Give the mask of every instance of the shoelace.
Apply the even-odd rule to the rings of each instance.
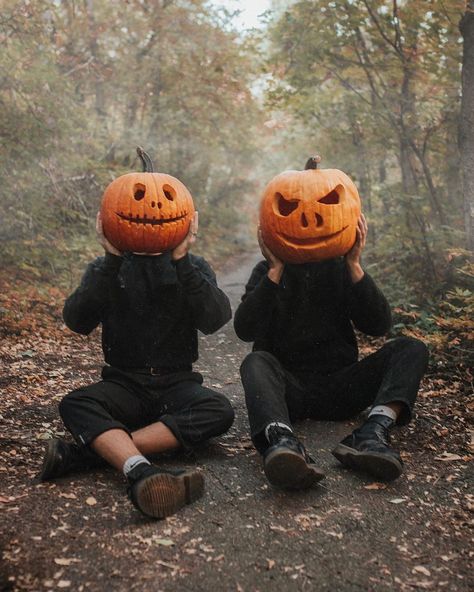
[[[375,421],[371,422],[369,421],[356,431],[363,436],[374,436],[384,444],[388,447],[390,444],[390,435],[388,429],[376,422]]]

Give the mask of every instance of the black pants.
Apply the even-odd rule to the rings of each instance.
[[[122,429],[129,433],[156,422],[160,421],[169,428],[183,447],[188,448],[227,431],[233,423],[234,413],[232,406],[225,396],[202,386],[202,376],[194,372],[188,372],[159,376],[127,372],[111,367],[104,367],[102,373],[103,381],[76,390],[65,396],[59,405],[60,414],[65,425],[79,444],[87,445],[102,433],[111,429]]]
[[[370,405],[398,402],[403,404],[403,409],[398,421],[402,424],[409,423],[421,379],[426,370],[428,355],[427,347],[419,340],[402,337],[387,342],[381,349],[361,360],[330,375],[322,375],[307,371],[290,372],[270,353],[263,351],[252,352],[244,360],[241,367],[241,376],[244,387],[252,440],[259,451],[263,452],[267,446],[264,430],[269,423],[278,421],[291,426],[291,421],[307,418],[322,420],[343,420],[353,417]]]

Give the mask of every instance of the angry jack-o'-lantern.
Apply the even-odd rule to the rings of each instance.
[[[130,251],[140,253],[158,253],[173,249],[185,239],[194,215],[194,208],[192,196],[184,184],[173,176],[161,173],[154,173],[152,163],[149,157],[141,148],[137,148],[137,152],[143,163],[143,172],[126,174],[115,179],[106,189],[102,198],[101,215],[104,235],[114,247],[121,251]]]
[[[317,156],[309,159],[304,171],[287,170],[273,178],[265,189],[260,208],[260,225],[264,242],[273,253],[283,261],[290,263],[301,263],[319,261],[343,255],[349,251],[355,242],[357,223],[361,211],[360,200],[356,186],[346,174],[336,169],[316,169],[321,159]]]

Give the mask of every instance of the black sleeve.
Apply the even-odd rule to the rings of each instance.
[[[349,315],[356,328],[366,334],[374,336],[383,336],[390,330],[391,324],[391,313],[389,305],[385,297],[372,278],[365,272],[363,278],[354,285],[348,276],[349,288]]]
[[[207,262],[201,257],[193,256],[192,261],[189,254],[173,263],[176,268],[178,279],[184,290],[193,312],[195,327],[205,334],[210,334],[216,331],[229,321],[232,315],[229,299],[223,291],[218,288],[215,274]]]
[[[110,288],[118,273],[123,258],[107,253],[105,257],[101,257],[89,264],[78,288],[67,298],[63,310],[63,318],[66,325],[73,331],[85,335],[89,334],[102,320],[104,311],[108,305]]]
[[[278,289],[278,285],[268,278],[267,274],[268,270],[268,264],[265,260],[256,265],[250,277],[240,304],[236,311],[234,321],[234,326],[237,336],[242,340],[248,342],[256,340],[258,336],[266,333],[270,325]]]

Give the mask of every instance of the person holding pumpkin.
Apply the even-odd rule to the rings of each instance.
[[[197,236],[198,220],[190,194],[180,181],[168,175],[153,173],[149,157],[138,149],[146,171],[141,174],[132,173],[114,180],[106,190],[97,220],[97,232],[106,254],[89,264],[81,283],[66,301],[63,314],[66,325],[75,332],[87,335],[101,323],[103,349],[106,365],[102,371],[102,381],[75,390],[64,397],[59,406],[60,416],[77,443],[53,440],[49,443],[39,480],[47,480],[105,461],[126,475],[130,500],[144,514],[158,519],[167,516],[201,496],[204,489],[203,475],[197,470],[166,470],[150,464],[147,456],[178,448],[190,449],[195,445],[226,432],[233,423],[234,410],[225,396],[202,386],[203,377],[191,368],[198,355],[197,329],[206,334],[215,332],[232,317],[228,298],[217,286],[215,274],[205,259],[188,253]]]
[[[366,243],[367,223],[360,211],[360,202],[356,187],[347,175],[335,169],[318,170],[319,156],[308,160],[305,171],[288,171],[277,176],[268,185],[262,199],[258,240],[264,259],[253,270],[234,318],[235,331],[243,341],[254,341],[253,350],[242,362],[241,371],[253,443],[263,457],[265,473],[271,485],[285,489],[309,488],[325,476],[293,432],[292,422],[299,419],[344,420],[353,417],[371,405],[368,419],[333,449],[334,456],[348,468],[365,472],[380,480],[393,480],[403,472],[401,456],[390,446],[389,432],[395,424],[409,423],[421,379],[426,369],[428,356],[426,347],[420,340],[404,337],[389,340],[376,352],[359,361],[357,343],[353,327],[369,335],[384,336],[392,325],[390,308],[383,294],[361,264],[361,255]]]

